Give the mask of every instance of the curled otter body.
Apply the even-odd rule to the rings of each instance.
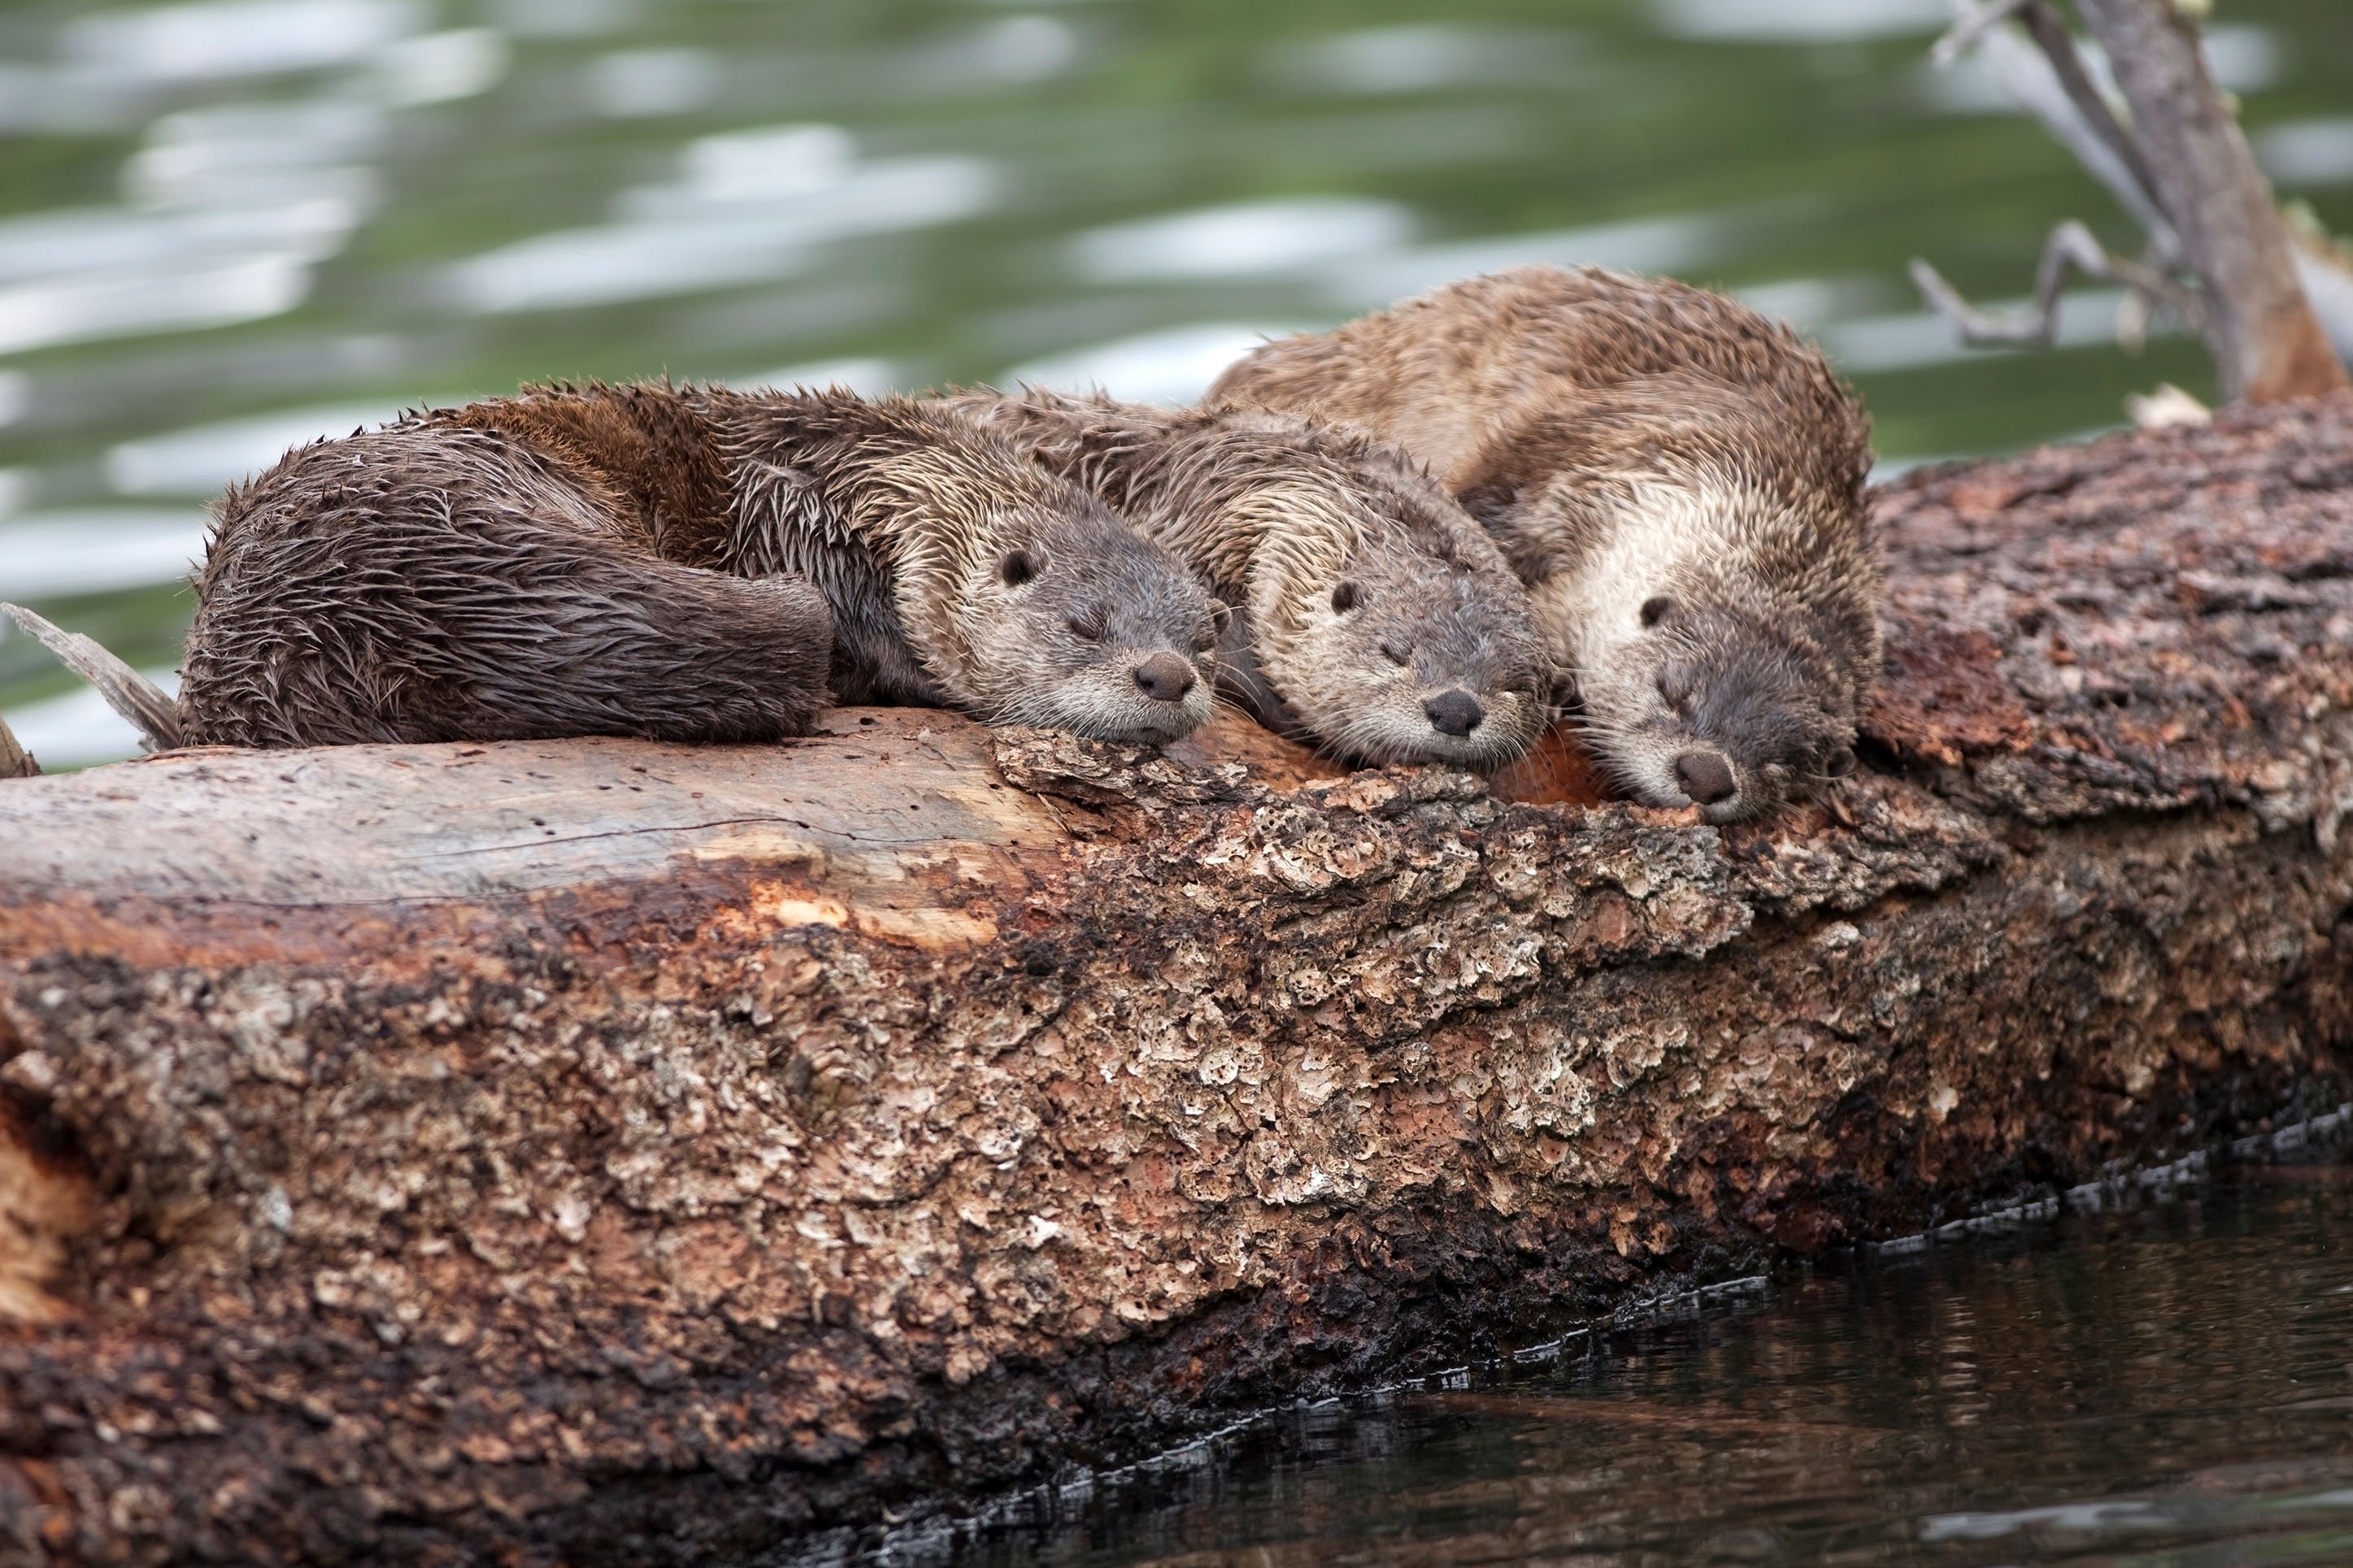
[[[1450,497],[1396,448],[1356,433],[1259,408],[1174,410],[1037,391],[1015,396],[980,389],[948,399],[1055,472],[1104,497],[1138,529],[1189,564],[1235,612],[1224,641],[1226,689],[1268,727],[1350,759],[1369,763],[1438,762],[1487,772],[1517,759],[1542,731],[1550,698],[1525,594],[1498,549]]]
[[[1229,369],[1210,396],[1352,421],[1390,438],[1424,462],[1489,530],[1530,589],[1539,631],[1570,688],[1598,763],[1636,795],[1658,805],[1695,805],[1718,822],[1756,815],[1849,767],[1857,717],[1881,659],[1877,615],[1883,575],[1866,529],[1867,423],[1819,352],[1785,328],[1724,297],[1672,281],[1536,266],[1452,284],[1335,330],[1268,343]]]
[[[1208,715],[1213,605],[1179,564],[1122,525],[1098,500],[1051,477],[948,410],[838,392],[750,395],[661,386],[531,389],[519,396],[408,416],[382,429],[303,448],[224,500],[202,574],[180,700],[194,741],[258,746],[617,733],[681,741],[760,741],[803,732],[827,699],[955,705],[987,721],[1053,723],[1105,738],[1156,742],[1187,732]],[[1087,643],[1067,630],[1069,606],[1108,602],[1109,637]]]

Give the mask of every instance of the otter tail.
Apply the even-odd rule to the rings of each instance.
[[[825,598],[801,576],[741,577],[666,560],[629,538],[621,501],[594,473],[554,459],[500,432],[408,425],[305,449],[228,498],[199,580],[180,697],[189,742],[264,747],[618,735],[684,742],[757,742],[804,733],[828,697],[834,624]]]
[[[91,684],[115,712],[131,723],[138,732],[145,751],[168,750],[181,744],[182,719],[178,702],[139,672],[88,636],[67,632],[34,612],[12,604],[0,603],[0,607],[21,629],[46,646],[65,665]],[[34,775],[38,770],[34,761],[0,723],[0,778]]]

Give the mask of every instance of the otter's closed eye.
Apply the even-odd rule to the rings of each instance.
[[[1857,761],[1855,754],[1852,748],[1841,746],[1831,753],[1824,763],[1824,775],[1832,778],[1841,778],[1850,775],[1855,771]]]
[[[1664,595],[1656,595],[1647,600],[1641,605],[1639,613],[1641,625],[1647,627],[1656,626],[1673,612],[1674,603],[1671,597]]]
[[[1037,575],[1039,569],[1039,561],[1029,551],[1016,549],[1004,556],[999,566],[999,574],[1002,581],[1008,587],[1018,587],[1026,584]]]
[[[1358,606],[1364,598],[1359,585],[1353,582],[1342,582],[1334,589],[1331,598],[1331,605],[1334,612],[1344,614]]]
[[[1070,616],[1065,624],[1074,635],[1085,640],[1101,641],[1107,634],[1107,616],[1103,608],[1097,605]]]
[[[1380,653],[1392,664],[1402,667],[1409,663],[1410,650],[1407,646],[1392,640],[1384,640],[1380,645]]]

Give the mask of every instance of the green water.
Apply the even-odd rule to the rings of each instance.
[[[201,542],[203,502],[290,444],[396,410],[555,376],[837,377],[874,388],[1024,374],[1183,399],[1257,332],[1326,323],[1456,273],[1537,258],[1670,271],[1734,289],[1820,335],[1868,396],[1886,459],[1994,451],[2116,423],[2123,395],[2166,378],[2207,390],[2202,356],[2177,337],[2130,357],[2110,342],[2110,302],[2089,297],[2066,320],[2070,349],[2044,356],[1965,355],[1919,309],[1901,268],[1916,251],[1982,297],[2015,296],[2052,222],[2080,214],[2131,242],[2107,202],[2042,134],[1923,61],[1943,0],[1468,0],[1456,4],[1134,0],[238,0],[163,7],[17,0],[0,7],[0,597],[20,599],[166,673],[191,606],[176,579]],[[2285,184],[2340,230],[2353,228],[2353,9],[2339,0],[2223,0],[2215,58]],[[0,640],[0,710],[54,767],[122,754],[130,736],[25,638]]]
[[[952,1536],[903,1533],[878,1561],[976,1567],[1305,1568],[1309,1565],[1544,1564],[1636,1568],[1655,1564],[2072,1564],[2105,1568],[2353,1563],[2353,1168],[2317,1164],[2258,1170],[2126,1213],[2031,1219],[2011,1233],[1798,1269],[1671,1310],[1668,1321],[1575,1336],[1546,1362],[1481,1369],[1271,1415],[1184,1455],[1082,1487],[1021,1500],[987,1523]]]

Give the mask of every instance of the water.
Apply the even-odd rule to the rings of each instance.
[[[1480,1371],[1273,1416],[1171,1462],[1024,1506],[957,1542],[901,1541],[898,1562],[1066,1568],[1419,1564],[2064,1564],[2176,1568],[2353,1562],[2353,1168],[2333,1164],[2264,1168],[2136,1212],[2028,1223],[2012,1233],[1832,1264],[1719,1295],[1672,1321],[1572,1338],[1549,1363]]]
[[[502,393],[527,377],[672,375],[887,387],[1018,376],[1181,401],[1262,332],[1326,324],[1450,276],[1535,258],[1669,271],[1731,288],[1820,335],[1869,398],[1886,459],[1994,451],[2116,423],[2122,395],[2166,378],[2209,390],[2202,355],[2176,337],[2134,359],[2112,344],[2113,296],[2080,299],[2054,355],[1968,355],[1918,307],[1901,269],[1916,251],[1991,300],[2021,291],[2047,226],[2078,214],[2130,242],[2104,196],[1969,74],[1936,76],[1923,62],[1946,0],[1329,0],[1284,5],[1168,0],[215,0],[164,6],[16,0],[0,10],[0,597],[24,600],[168,679],[192,605],[176,579],[201,544],[205,500],[296,441],[347,430],[412,403]],[[2284,187],[2353,229],[2353,16],[2339,0],[2227,0],[2212,52]],[[124,754],[132,740],[26,638],[0,639],[0,710],[52,767]]]

